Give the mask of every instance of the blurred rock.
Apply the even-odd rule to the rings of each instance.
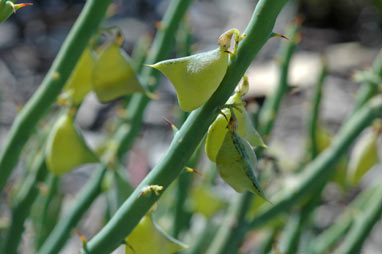
[[[321,66],[321,60],[319,54],[312,52],[297,52],[293,57],[290,64],[289,81],[289,85],[297,87],[305,87],[312,86],[316,81],[320,72]],[[250,84],[250,89],[246,97],[259,97],[273,94],[277,86],[279,75],[279,66],[275,60],[263,63],[255,63],[247,72]]]
[[[0,48],[9,45],[15,41],[16,39],[17,31],[17,27],[14,23],[8,22],[4,22],[0,24]]]
[[[328,71],[341,74],[348,74],[356,68],[365,68],[371,65],[374,59],[378,52],[378,50],[364,47],[357,42],[352,42],[348,43],[335,44],[330,46],[326,49],[325,54],[328,64]]]

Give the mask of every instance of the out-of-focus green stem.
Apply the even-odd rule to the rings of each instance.
[[[339,253],[360,253],[364,242],[365,241],[375,225],[381,217],[382,211],[382,186],[380,184],[374,194],[370,199],[366,206],[368,208],[360,213],[354,221],[349,232],[340,247],[334,252]]]
[[[317,206],[321,200],[321,194],[327,183],[321,185],[319,189],[311,198],[300,210],[297,214],[292,215],[288,220],[287,224],[280,241],[280,252],[287,254],[293,254],[298,252],[298,246],[303,228],[306,223],[310,217],[312,213]]]
[[[9,133],[3,149],[0,155],[0,192],[17,162],[22,149],[30,136],[33,132],[36,125],[45,113],[55,101],[60,92],[70,75],[76,63],[81,55],[93,33],[97,28],[102,20],[111,0],[87,0],[85,6],[62,46],[56,58],[41,85],[16,118]]]
[[[372,97],[376,94],[377,94],[378,90],[377,84],[375,84],[371,82],[362,82],[361,85],[360,89],[358,91],[357,96],[355,100],[355,104],[353,110],[354,111],[356,111]],[[382,78],[382,50],[381,50],[374,61],[373,65],[370,71],[374,74]]]
[[[185,251],[185,253],[190,254],[196,254],[205,253],[210,241],[211,241],[213,236],[216,229],[216,225],[210,220],[207,220],[201,232],[196,238],[193,242],[193,244],[190,249]]]
[[[273,227],[269,233],[268,234],[261,247],[259,251],[259,254],[269,254],[271,251],[275,240],[277,236],[280,229],[278,226],[277,227]],[[254,254],[255,254],[255,252],[251,252]]]
[[[17,252],[18,245],[21,239],[22,234],[24,231],[24,223],[30,212],[31,207],[37,196],[38,196],[39,190],[38,186],[39,182],[43,181],[47,173],[44,155],[41,155],[37,158],[35,163],[31,170],[30,174],[17,195],[15,201],[15,203],[12,208],[12,219],[11,223],[6,239],[5,244],[4,253],[12,254],[16,254]]]
[[[237,233],[238,229],[245,223],[245,215],[250,206],[253,194],[247,191],[245,194],[238,196],[229,208],[224,220],[221,224],[221,226],[209,248],[207,253],[211,254],[226,253],[235,253],[239,249],[238,242],[232,243],[230,239],[234,238]]]
[[[150,197],[140,196],[142,189],[154,184],[163,186],[165,190],[179,174],[205,134],[209,126],[216,117],[219,111],[219,107],[224,104],[233,91],[235,87],[258,52],[270,36],[276,19],[282,7],[287,0],[262,0],[258,2],[256,9],[246,30],[247,37],[239,44],[238,54],[232,57],[225,76],[219,87],[205,105],[191,113],[182,127],[176,134],[167,153],[135,190],[101,231],[90,240],[88,244],[89,252],[93,254],[109,253],[119,246],[122,240],[129,234],[159,197],[154,195]]]
[[[274,122],[281,103],[282,99],[287,91],[288,87],[288,74],[290,62],[298,41],[299,39],[297,32],[299,28],[300,24],[296,23],[292,25],[286,35],[290,37],[290,41],[283,41],[281,45],[279,56],[278,58],[280,66],[280,74],[278,84],[274,94],[271,96],[267,97],[261,110],[259,114],[259,121],[260,131],[263,135],[268,136],[273,128]]]
[[[315,86],[314,92],[312,98],[312,108],[311,113],[309,117],[308,124],[308,128],[310,144],[309,149],[310,147],[310,159],[312,160],[317,156],[318,152],[317,129],[319,120],[319,116],[320,106],[322,94],[322,89],[326,75],[327,75],[327,68],[325,63],[323,63],[322,69],[317,82]]]
[[[321,200],[321,194],[323,190],[327,183],[323,183],[318,191],[314,193],[308,203],[304,205],[298,213],[292,215],[287,224],[281,238],[280,249],[282,253],[292,254],[297,252],[298,245],[303,228],[308,218],[310,217],[311,213]],[[317,81],[312,98],[312,106],[311,111],[308,122],[308,130],[310,138],[310,160],[314,160],[314,158],[318,155],[317,134],[317,130],[319,119],[319,110],[321,101],[322,93],[322,88],[327,72],[326,64],[323,63],[322,69]]]
[[[188,228],[190,223],[191,216],[191,212],[186,210],[185,204],[189,195],[189,190],[191,186],[193,177],[192,173],[184,173],[179,176],[178,180],[177,189],[177,193],[175,201],[175,206],[173,230],[172,235],[176,238],[178,237],[179,233]],[[203,146],[199,146],[189,161],[186,165],[187,166],[193,169],[197,166],[201,155],[203,150]]]
[[[309,244],[309,253],[317,254],[326,253],[350,228],[353,222],[355,216],[365,209],[370,199],[376,192],[376,185],[365,190],[361,193],[352,201],[348,207],[335,221],[331,226],[315,238],[313,242]]]
[[[262,225],[275,216],[288,209],[296,202],[307,194],[315,191],[324,183],[328,181],[333,172],[333,168],[339,157],[347,151],[352,143],[365,127],[369,126],[374,119],[382,117],[382,97],[378,96],[373,99],[354,114],[350,120],[343,126],[337,136],[333,141],[332,145],[319,155],[310,163],[304,169],[300,176],[301,178],[297,185],[293,190],[287,191],[283,190],[273,199],[274,205],[264,208],[259,215],[254,218],[250,225],[252,228]]]
[[[61,220],[54,230],[52,234],[44,244],[38,253],[54,253],[54,250],[58,251],[64,244],[71,230],[78,222],[96,198],[100,193],[101,183],[107,169],[104,167],[100,167],[95,174],[81,193],[73,207],[69,211],[64,220]],[[191,1],[192,0],[173,0],[162,21],[164,29],[158,32],[154,40],[150,55],[151,59],[164,58],[169,54],[170,50],[167,46],[172,39],[175,32]],[[112,138],[115,142],[116,148],[116,152],[115,156],[120,159],[124,156],[126,152],[130,147],[140,127],[143,112],[146,104],[142,104],[136,103],[138,98],[146,100],[147,96],[134,95],[129,103],[130,107],[129,112],[133,112],[133,116],[129,119],[129,123],[122,123]]]
[[[174,220],[172,228],[172,235],[174,238],[178,238],[178,235],[183,231],[189,228],[192,215],[191,211],[187,210],[187,207],[185,206],[187,198],[189,195],[189,190],[192,184],[193,175],[188,173],[182,173],[178,178],[176,189],[176,193],[174,209]],[[189,25],[185,19],[181,24],[181,26],[178,30],[178,34],[180,34],[180,41],[178,45],[180,49],[181,55],[183,57],[191,55],[191,45],[192,41],[191,30]],[[200,145],[194,153],[189,162],[185,165],[193,169],[197,167],[202,151],[202,145]],[[189,115],[190,114],[179,109],[180,114],[179,119],[179,127],[183,124]]]
[[[45,254],[58,253],[62,247],[68,239],[71,231],[91,204],[101,192],[101,183],[104,175],[107,170],[102,167],[98,167],[94,175],[88,180],[88,184],[84,186],[84,187],[78,195],[73,203],[73,206],[69,210],[68,214],[62,217],[59,222],[55,227],[37,253],[40,254]]]
[[[59,190],[59,177],[56,176],[52,174],[49,174],[48,179],[48,193],[46,197],[44,197],[43,207],[42,209],[42,213],[39,219],[39,228],[37,238],[37,247],[40,247],[45,240],[48,235],[49,235],[51,228],[49,228],[49,223],[47,223],[50,206],[52,203],[52,201],[57,194]]]

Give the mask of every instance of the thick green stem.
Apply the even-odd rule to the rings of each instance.
[[[373,99],[354,114],[352,118],[343,126],[330,147],[323,152],[313,161],[306,166],[303,172],[300,176],[301,178],[298,185],[292,190],[287,192],[283,189],[274,200],[274,206],[269,206],[262,210],[260,214],[251,222],[250,227],[257,227],[262,225],[277,215],[291,207],[296,202],[307,194],[316,191],[321,185],[329,180],[333,172],[333,168],[339,157],[343,155],[349,148],[352,143],[365,127],[366,129],[374,119],[382,117],[382,97],[379,96]]]
[[[123,239],[129,234],[159,197],[154,195],[150,197],[140,196],[141,190],[149,185],[157,184],[162,186],[166,189],[179,174],[207,131],[209,126],[217,116],[219,110],[219,106],[223,105],[231,94],[257,53],[269,38],[278,14],[287,0],[269,1],[271,0],[262,0],[258,4],[246,31],[247,37],[240,43],[238,54],[232,58],[226,74],[222,82],[217,90],[205,105],[191,113],[182,127],[176,134],[167,153],[163,158],[142,182],[116,213],[104,228],[89,242],[88,246],[90,253],[94,254],[101,253],[108,253],[118,247]]]
[[[84,8],[62,46],[56,58],[41,85],[16,118],[9,133],[3,149],[0,155],[0,191],[1,191],[9,176],[18,161],[22,149],[35,129],[34,128],[45,113],[55,101],[60,92],[70,75],[76,63],[80,57],[88,42],[102,20],[111,0],[88,0]]]
[[[88,180],[88,184],[84,187],[78,195],[73,203],[73,205],[65,216],[61,218],[59,222],[41,247],[38,252],[38,254],[45,254],[58,253],[68,239],[71,231],[75,226],[92,203],[101,192],[101,184],[103,177],[106,172],[106,168],[100,167],[96,169],[96,173]]]
[[[12,254],[16,254],[17,252],[18,245],[21,239],[22,234],[24,231],[24,223],[30,212],[31,207],[37,196],[38,196],[39,190],[38,186],[39,182],[43,181],[47,173],[47,170],[44,156],[41,155],[37,160],[35,166],[26,180],[16,198],[15,204],[12,208],[12,219],[11,224],[5,243],[4,253]]]

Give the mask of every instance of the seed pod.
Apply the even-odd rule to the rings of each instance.
[[[150,212],[143,217],[139,223],[125,240],[126,244],[125,251],[126,254],[136,254],[140,253],[149,254],[171,254],[189,247],[175,239],[170,236],[163,231],[154,223]]]
[[[83,53],[73,71],[66,84],[64,88],[64,93],[60,97],[60,99],[72,101],[70,102],[74,105],[78,105],[82,102],[84,98],[92,89],[92,76],[95,63],[95,59],[90,49],[86,48]]]
[[[186,57],[175,59],[166,60],[149,66],[159,70],[172,82],[177,94],[179,104],[182,110],[189,112],[201,106],[208,100],[218,87],[226,72],[228,64],[228,53],[219,48],[214,50]]]
[[[93,75],[93,89],[101,103],[106,103],[122,96],[134,93],[147,93],[136,76],[134,72],[130,58],[120,47],[120,46],[115,40],[103,50],[95,64]]]
[[[57,120],[48,137],[46,153],[46,162],[49,169],[54,175],[62,175],[76,167],[84,164],[98,162],[98,158],[90,149],[87,145],[83,137],[74,125],[73,117],[67,113],[65,113]]]
[[[355,185],[359,182],[364,174],[371,168],[378,163],[378,148],[377,139],[378,135],[375,131],[371,131],[365,133],[357,142],[354,146],[353,150],[352,150],[347,172],[347,179],[350,184]]]
[[[246,111],[242,101],[240,91],[231,96],[228,100],[226,104],[234,104],[239,105],[235,108],[233,110],[237,119],[238,128],[237,131],[238,134],[249,142],[253,146],[257,146],[266,147],[260,135],[253,126],[251,119]],[[215,121],[210,125],[208,132],[205,148],[206,153],[209,159],[214,162],[216,161],[216,156],[222,144],[227,132],[227,118],[229,122],[231,117],[231,113],[229,109],[223,109],[222,111],[224,115],[219,114]]]
[[[216,163],[217,169],[220,175],[224,180],[227,183],[238,192],[250,191],[251,192],[258,195],[264,199],[267,200],[254,172],[257,162],[256,155],[249,143],[238,134],[236,132],[234,127],[235,123],[234,117],[232,117],[228,126],[229,131],[226,134],[216,158]]]

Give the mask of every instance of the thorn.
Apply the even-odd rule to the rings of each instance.
[[[163,119],[171,128],[174,132],[177,132],[178,130],[178,128],[166,118],[163,118]]]
[[[272,38],[273,37],[279,37],[283,38],[287,40],[291,40],[289,38],[283,35],[276,33],[272,33],[270,37]]]
[[[195,173],[201,176],[202,176],[202,174],[194,169],[193,169],[189,167],[185,167],[186,171],[191,173]]]
[[[9,4],[12,8],[14,13],[16,13],[17,10],[21,8],[26,6],[30,6],[34,4],[30,3],[28,3],[16,4],[12,3],[14,2],[9,2]]]

